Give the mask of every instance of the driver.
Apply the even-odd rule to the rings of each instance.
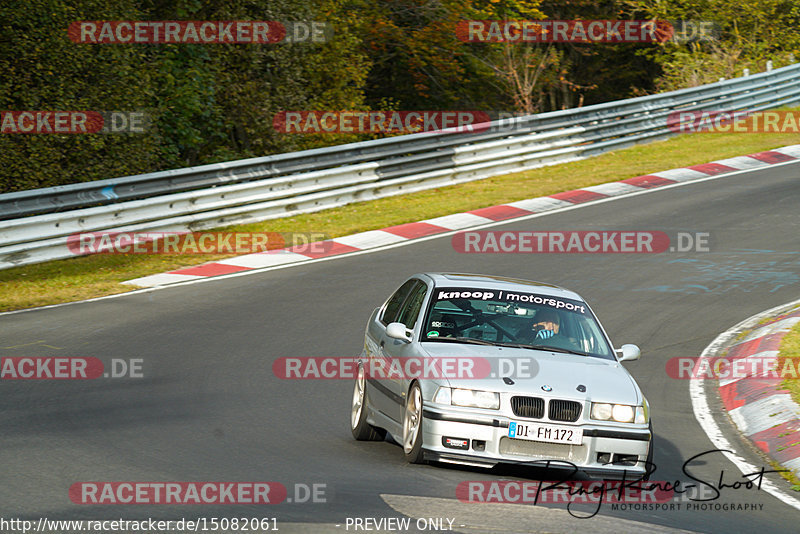
[[[541,339],[548,339],[558,334],[560,327],[560,319],[558,314],[555,310],[545,309],[537,312],[532,322],[530,335],[536,340]]]

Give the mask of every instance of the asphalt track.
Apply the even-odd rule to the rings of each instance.
[[[710,252],[647,254],[458,254],[447,236],[376,252],[225,279],[52,308],[0,316],[0,356],[91,356],[108,363],[113,358],[141,358],[144,378],[80,380],[3,380],[0,389],[0,517],[71,519],[218,517],[277,517],[280,530],[318,532],[327,527],[343,533],[346,517],[452,517],[457,531],[470,532],[574,531],[572,521],[562,507],[463,504],[455,500],[455,487],[463,480],[532,479],[541,473],[506,469],[491,472],[447,467],[407,465],[397,444],[354,442],[348,428],[351,381],[278,380],[272,373],[271,362],[282,356],[353,356],[361,350],[366,317],[407,275],[426,270],[486,273],[533,279],[572,288],[589,301],[617,346],[634,342],[642,348],[642,360],[627,364],[650,401],[657,443],[654,480],[689,480],[681,468],[691,457],[714,448],[693,416],[688,382],[667,377],[664,362],[675,356],[697,356],[719,333],[751,315],[800,297],[800,164],[792,164],[659,190],[497,226],[494,230],[654,230],[710,233]],[[77,481],[237,481],[325,484],[327,503],[222,506],[78,505],[69,501],[68,488]],[[581,526],[596,531],[630,530],[636,525],[616,522],[621,519],[702,532],[794,532],[800,522],[800,512],[762,491],[725,489],[717,502],[763,505],[760,511],[613,511],[609,505]],[[741,473],[720,454],[710,454],[693,464],[692,472],[705,480],[741,481]],[[729,436],[739,452],[757,466],[767,464],[733,433]],[[768,478],[788,489],[779,477]]]

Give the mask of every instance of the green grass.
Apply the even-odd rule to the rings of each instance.
[[[694,134],[625,149],[585,160],[410,194],[354,204],[318,212],[251,224],[228,227],[226,231],[271,232],[319,232],[334,237],[520,200],[633,177],[650,173],[758,152],[792,144],[800,144],[800,134]],[[129,291],[136,288],[119,283],[130,279],[224,258],[231,256],[185,255],[97,255],[19,267],[0,271],[0,312],[90,298]]]
[[[789,482],[791,485],[790,489],[794,491],[800,491],[800,479],[796,476],[794,472],[781,464],[771,459],[767,460],[773,470],[778,471],[780,476]]]

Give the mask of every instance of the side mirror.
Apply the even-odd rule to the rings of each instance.
[[[394,322],[387,325],[386,330],[386,335],[391,338],[398,339],[402,341],[409,342],[411,341],[413,332],[407,329],[405,325],[399,322]]]
[[[619,361],[631,361],[640,359],[641,354],[640,350],[638,346],[633,344],[625,344],[615,352],[621,353]]]

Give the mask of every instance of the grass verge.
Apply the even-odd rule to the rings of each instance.
[[[683,135],[666,140],[609,153],[590,159],[410,194],[354,204],[318,212],[251,224],[228,227],[225,231],[270,232],[319,232],[334,237],[530,198],[538,197],[679,167],[683,167],[800,143],[800,134],[696,134]],[[136,288],[120,283],[127,280],[229,257],[224,255],[98,255],[25,266],[0,271],[0,312],[91,298],[130,291]]]

